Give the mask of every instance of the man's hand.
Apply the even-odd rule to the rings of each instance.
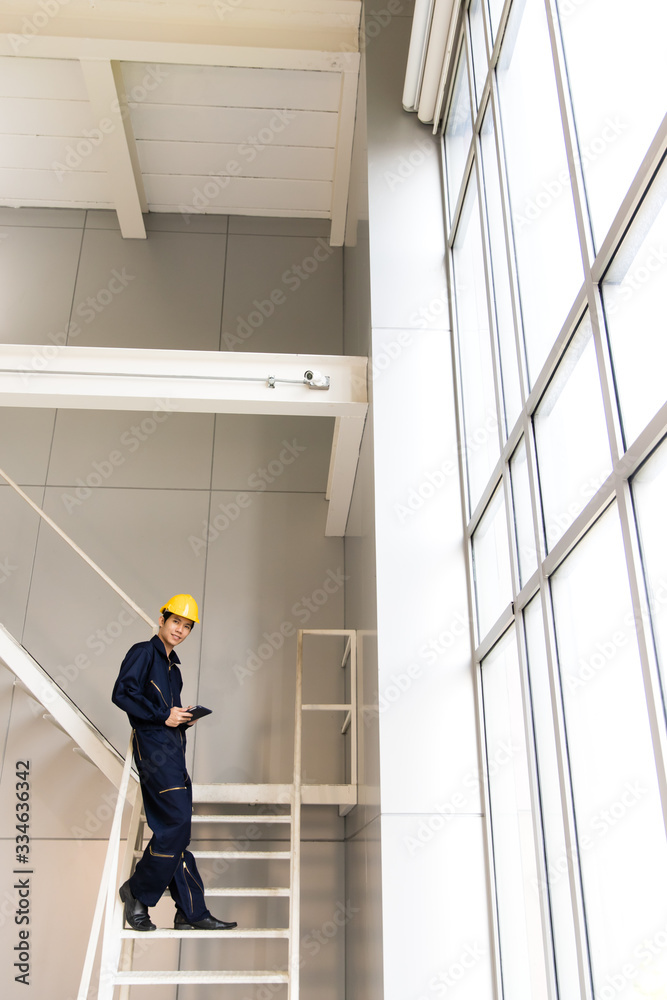
[[[188,706],[188,708],[182,708],[174,707],[172,708],[168,717],[165,721],[166,726],[175,728],[184,723],[190,723],[191,717],[188,710],[194,706]]]

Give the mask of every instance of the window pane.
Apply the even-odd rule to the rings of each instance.
[[[536,858],[526,752],[521,687],[515,633],[513,627],[494,647],[481,666],[492,835],[495,869],[501,960],[504,996],[513,1000],[547,1000],[547,990],[539,899],[534,890],[537,874]]]
[[[522,406],[514,322],[502,205],[494,126],[490,105],[484,116],[481,133],[482,158],[494,294],[494,301],[500,352],[503,396],[507,434],[518,418]]]
[[[487,73],[488,63],[486,53],[482,6],[482,0],[472,0],[469,10],[470,33],[473,56],[473,76],[475,87],[476,100],[478,107],[480,101]]]
[[[664,936],[667,889],[667,847],[627,576],[620,523],[615,503],[595,524],[551,579],[561,684],[574,800],[587,930],[596,997],[624,970],[622,983],[613,996],[625,999],[655,995],[656,980],[663,988],[667,978],[667,953],[663,945],[646,960],[649,951],[640,952],[641,941],[653,941],[657,932]]]
[[[665,113],[665,38],[667,34],[667,4],[662,0],[635,0],[629,5],[626,0],[557,0],[581,158],[592,225],[596,244],[601,244]]]
[[[547,894],[551,915],[559,989],[559,995],[563,1000],[579,996],[578,968],[569,879],[569,872],[573,862],[568,850],[564,832],[553,708],[551,700],[549,672],[540,598],[538,594],[524,609],[524,622],[540,789],[541,816],[544,833],[547,871],[546,885],[540,882],[535,885],[536,895]]]
[[[525,442],[523,438],[510,459],[510,469],[514,515],[514,519],[521,587],[537,569],[538,560],[536,551]]]
[[[667,364],[667,270],[667,166],[663,166],[642,204],[632,225],[603,280],[602,292],[626,447],[630,445],[651,418],[667,399],[667,381],[664,374]]]
[[[535,425],[539,472],[547,546],[551,549],[611,472],[611,459],[593,338],[589,318],[586,314],[556,371],[535,414]]]
[[[491,26],[493,38],[495,42],[502,12],[504,5],[504,0],[489,0],[489,6],[491,18]]]
[[[472,137],[472,122],[467,73],[467,62],[465,49],[462,45],[455,81],[453,96],[448,115],[444,136],[446,159],[446,167],[450,208],[450,219],[456,205]]]
[[[582,265],[544,5],[540,0],[527,0],[513,5],[502,46],[497,70],[522,313],[530,383],[534,382],[565,319],[583,279]]]
[[[500,486],[495,492],[481,519],[472,539],[475,587],[477,604],[478,628],[478,636],[480,641],[485,635],[511,600],[512,592],[504,497]]]
[[[653,632],[664,685],[667,681],[667,532],[665,528],[665,511],[667,507],[667,443],[663,443],[633,478],[632,489],[639,529],[643,563],[645,572]]]
[[[474,508],[480,497],[499,456],[500,450],[498,437],[489,324],[476,183],[473,175],[467,192],[452,255],[461,375],[466,461],[468,476],[470,511]]]

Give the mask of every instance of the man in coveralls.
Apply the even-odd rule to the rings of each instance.
[[[119,889],[127,925],[138,931],[155,931],[147,909],[156,904],[168,886],[176,907],[174,927],[181,930],[196,929],[216,930],[236,927],[236,922],[221,921],[211,915],[205,904],[203,885],[194,857],[187,849],[191,836],[192,791],[185,758],[186,739],[185,730],[192,724],[190,712],[181,706],[182,678],[174,648],[188,636],[198,618],[197,604],[191,594],[174,595],[161,610],[158,633],[148,641],[134,644],[126,655],[112,693],[112,701],[128,714],[133,730],[133,753],[140,779],[146,818],[153,835],[131,877]]]

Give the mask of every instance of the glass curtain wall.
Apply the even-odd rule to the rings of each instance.
[[[653,0],[463,0],[443,129],[447,230],[470,585],[476,624],[475,658],[486,761],[486,818],[499,991],[504,1000],[667,1000],[667,527],[667,92],[663,83],[667,4]]]

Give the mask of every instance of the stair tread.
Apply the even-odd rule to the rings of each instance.
[[[147,940],[161,938],[229,938],[237,939],[278,938],[289,938],[289,928],[236,928],[225,930],[177,930],[173,928],[158,928],[150,933],[123,928],[121,932],[121,938],[141,938]]]
[[[243,859],[260,860],[267,859],[288,860],[291,856],[290,851],[226,851],[204,850],[195,850],[190,853],[196,858],[210,858]],[[144,852],[136,849],[133,853],[134,858],[141,858]]]
[[[281,859],[285,860],[290,858],[290,851],[235,851],[195,850],[191,852],[195,858],[214,858],[259,859]]]
[[[290,895],[291,891],[289,887],[232,887],[228,888],[220,887],[215,888],[206,888],[204,894],[212,896],[282,896],[286,897]]]
[[[250,897],[255,896],[270,896],[289,897],[291,894],[291,889],[287,886],[280,886],[276,887],[205,887],[204,891],[206,896],[216,896],[220,897],[239,896],[239,897],[246,896]],[[170,896],[168,888],[163,895]]]
[[[277,816],[255,816],[247,814],[192,814],[192,822],[221,822],[231,823],[248,822],[249,825],[256,824],[290,824],[292,820],[291,815]]]
[[[144,971],[133,970],[116,973],[113,978],[116,984],[141,985],[165,983],[194,984],[209,984],[286,983],[290,980],[287,971],[226,971],[184,970],[170,971],[166,970]]]

